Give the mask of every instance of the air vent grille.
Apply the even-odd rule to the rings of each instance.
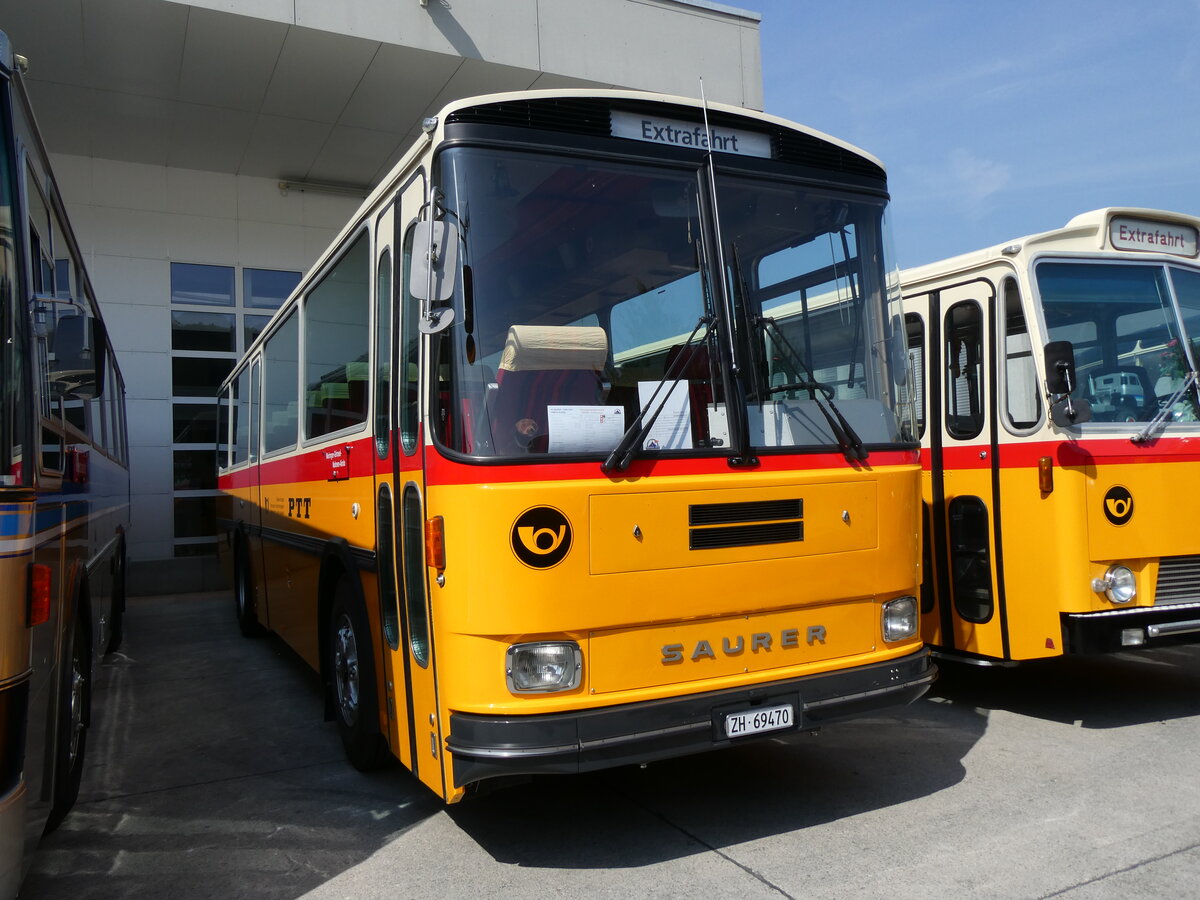
[[[693,550],[739,547],[804,541],[802,497],[774,500],[716,504],[697,504],[689,506],[689,547]]]
[[[1165,557],[1161,559],[1155,594],[1155,605],[1164,605],[1196,602],[1200,602],[1200,556],[1189,556]]]
[[[803,541],[803,522],[795,521],[748,525],[720,526],[706,528],[692,529],[690,533],[690,549],[695,550],[738,547]]]

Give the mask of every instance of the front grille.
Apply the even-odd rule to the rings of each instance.
[[[690,531],[690,550],[738,547],[803,541],[803,523],[799,521],[776,523],[695,528]]]
[[[798,519],[803,517],[803,500],[799,498],[782,500],[715,504],[697,504],[689,507],[689,524],[693,526],[736,523],[772,521],[786,519]]]
[[[695,550],[740,547],[803,541],[803,498],[789,498],[776,500],[713,504],[696,504],[689,506],[689,548]]]
[[[1161,559],[1155,594],[1155,605],[1163,605],[1196,602],[1200,602],[1200,555],[1165,557]]]
[[[453,112],[447,117],[447,124],[463,123],[516,126],[594,136],[607,136],[611,133],[610,106],[607,101],[583,98],[554,98],[533,100],[515,100],[464,108]]]

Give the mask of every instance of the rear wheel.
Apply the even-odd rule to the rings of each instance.
[[[356,768],[364,771],[376,768],[387,759],[387,749],[379,728],[373,649],[366,617],[349,576],[343,575],[337,583],[330,615],[327,668],[335,718],[347,756]]]
[[[47,833],[58,827],[74,805],[80,790],[89,724],[92,687],[90,632],[82,615],[77,614],[72,635],[68,666],[64,673],[64,682],[59,698],[59,738],[56,756],[53,803],[45,829]]]
[[[241,633],[246,637],[255,638],[263,635],[265,630],[258,620],[253,588],[252,571],[249,558],[244,543],[239,541],[235,555],[233,587],[236,617]]]

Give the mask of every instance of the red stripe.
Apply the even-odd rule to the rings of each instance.
[[[527,464],[479,464],[449,460],[434,449],[427,448],[427,483],[440,485],[596,479],[604,476],[598,461],[580,462],[551,462],[538,459]],[[369,476],[373,473],[374,450],[373,437],[306,451],[296,455],[260,463],[259,484],[268,485],[330,480],[331,468],[325,452],[349,446],[349,477]],[[839,453],[762,455],[759,464],[746,470],[762,472],[810,471],[819,470],[863,471],[917,464],[917,450],[872,451],[866,464],[849,462]],[[723,456],[701,458],[635,459],[626,471],[607,476],[616,481],[653,476],[661,477],[729,474],[732,470]],[[218,488],[225,491],[252,486],[252,470],[248,468],[219,475]]]
[[[1182,437],[1156,440],[1137,445],[1127,438],[1101,439],[1078,441],[1041,441],[998,445],[1000,468],[1019,468],[1036,467],[1040,458],[1049,456],[1058,466],[1071,467],[1149,463],[1169,463],[1200,462],[1200,437]],[[992,467],[991,448],[986,444],[948,446],[943,448],[943,469],[986,469]],[[931,470],[931,451],[924,447],[921,452],[922,469]]]
[[[463,463],[447,459],[436,452],[428,453],[426,479],[430,485],[444,485],[597,479],[605,476],[614,482],[653,476],[661,477],[729,474],[736,471],[775,472],[823,470],[870,471],[881,468],[917,464],[917,451],[872,451],[866,464],[850,464],[842,454],[791,454],[759,456],[760,464],[747,470],[733,470],[724,457],[661,459],[636,458],[625,471],[606,475],[597,461],[577,462],[483,465]]]

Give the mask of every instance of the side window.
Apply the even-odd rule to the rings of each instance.
[[[1003,358],[1004,410],[1006,423],[1014,430],[1022,431],[1032,429],[1041,418],[1041,398],[1030,339],[1019,291],[1015,278],[1005,278],[1002,289],[1004,308],[1004,347]]]
[[[374,428],[376,452],[380,459],[386,458],[389,451],[391,390],[390,385],[390,357],[392,332],[391,309],[391,251],[387,248],[379,259],[376,278],[376,338],[375,345],[376,367],[376,382],[374,402]]]
[[[263,354],[263,386],[262,395],[263,435],[262,447],[264,454],[294,446],[297,439],[298,409],[299,341],[298,317],[293,311],[265,343]]]
[[[945,317],[945,424],[948,435],[958,439],[969,439],[978,436],[984,428],[983,383],[983,322],[981,306],[973,301],[964,301],[951,306]]]
[[[955,607],[961,617],[968,621],[979,623],[989,621],[993,612],[993,603],[989,532],[989,517],[987,508],[977,496],[958,496],[951,500],[948,507],[948,535],[950,546],[951,586]]]
[[[408,292],[409,274],[413,249],[413,230],[410,226],[405,238],[403,253],[403,283],[405,287],[400,326],[399,372],[398,379],[401,439],[405,455],[411,455],[416,451],[419,420],[419,359],[420,335],[417,327],[420,304]]]
[[[924,438],[926,426],[926,403],[924,387],[926,354],[925,349],[926,337],[924,319],[917,313],[907,313],[905,317],[907,356],[907,363],[909,367],[909,378],[904,389],[913,391],[917,421],[917,439]]]
[[[367,235],[365,230],[305,299],[306,436],[311,438],[362,425],[367,419],[369,372],[370,259]]]
[[[251,369],[249,407],[249,459],[251,463],[257,462],[259,456],[260,438],[260,423],[259,408],[261,384],[261,371],[259,362],[255,362]],[[295,430],[293,414],[292,431],[293,435]],[[295,407],[294,401],[292,407],[293,411]]]
[[[247,461],[249,452],[249,371],[243,368],[232,385],[232,420],[233,424],[232,453],[232,465],[238,465]]]

